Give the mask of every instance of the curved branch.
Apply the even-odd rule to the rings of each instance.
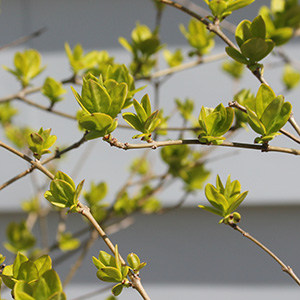
[[[253,242],[258,246],[270,256],[281,266],[283,271],[287,273],[299,286],[300,284],[300,280],[293,271],[291,267],[286,265],[270,250],[260,242],[253,237],[248,233],[235,224],[227,224],[230,226],[234,229],[241,233],[243,236],[247,238]]]

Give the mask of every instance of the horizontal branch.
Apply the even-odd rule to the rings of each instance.
[[[180,140],[171,140],[154,142],[150,143],[140,144],[136,144],[124,143],[120,142],[115,138],[110,138],[106,136],[102,139],[107,142],[112,146],[125,150],[140,149],[156,149],[159,147],[188,144],[189,145],[199,145],[206,146],[223,147],[240,148],[247,149],[258,150],[262,152],[279,152],[296,155],[300,155],[300,150],[289,148],[279,147],[266,145],[256,144],[252,144],[233,142],[223,142],[221,145],[205,144],[196,139]]]

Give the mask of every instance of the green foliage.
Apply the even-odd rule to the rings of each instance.
[[[160,50],[162,49],[163,45],[161,45],[160,40],[156,31],[152,32],[148,26],[137,23],[136,28],[132,31],[131,36],[131,43],[126,40],[125,38],[121,37],[119,39],[120,44],[128,51],[131,53],[133,58],[130,67],[132,74],[136,75],[145,76],[149,75],[151,70],[154,66],[157,60],[151,57]]]
[[[175,98],[176,107],[183,119],[187,121],[190,120],[191,120],[193,111],[194,111],[194,100],[190,99],[191,98],[186,98],[184,102],[177,98],[176,100]]]
[[[268,85],[262,84],[259,89],[256,96],[254,104],[252,107],[246,106],[248,118],[248,122],[252,129],[261,136],[255,139],[255,143],[267,143],[275,137],[275,136],[280,134],[278,131],[285,125],[288,120],[291,113],[292,107],[289,102],[284,102],[284,98],[282,95],[276,96],[274,92]]]
[[[18,112],[18,110],[12,106],[11,102],[7,102],[5,103],[1,103],[0,106],[0,123],[4,126],[10,123],[11,123],[13,116],[15,116]]]
[[[146,86],[141,87],[137,89],[135,89],[135,83],[133,78],[126,66],[123,64],[124,65],[114,66],[115,67],[108,66],[105,74],[106,74],[104,78],[104,84],[108,89],[113,87],[118,83],[126,83],[128,88],[128,90],[126,98],[124,104],[122,105],[122,109],[128,108],[128,107],[132,105],[132,101],[131,101],[135,93],[145,88]]]
[[[248,193],[248,191],[241,193],[241,186],[238,180],[232,181],[231,183],[230,175],[228,176],[225,187],[222,183],[220,178],[217,174],[216,183],[216,187],[211,184],[207,184],[205,188],[205,195],[212,207],[209,206],[199,205],[199,207],[207,211],[223,217],[219,223],[228,223],[235,224],[241,220],[240,214],[235,211],[246,197]]]
[[[46,255],[40,257],[35,260],[30,260],[24,255],[18,252],[13,264],[5,267],[2,274],[0,274],[6,286],[11,289],[15,299],[18,300],[66,300],[58,274],[52,269],[52,264],[50,256]]]
[[[40,208],[39,198],[36,196],[32,197],[34,198],[27,200],[29,201],[23,201],[21,205],[22,205],[22,209],[26,212],[31,213],[37,213],[39,212],[41,207]]]
[[[235,79],[239,79],[241,78],[243,74],[245,69],[244,65],[240,63],[237,61],[225,61],[222,65],[222,69],[227,73],[230,75]]]
[[[108,52],[103,50],[104,51],[99,51],[98,54],[96,64],[92,68],[88,68],[85,72],[87,74],[91,73],[92,74],[97,77],[98,77],[102,74],[106,74],[108,67],[112,66],[116,66],[117,67],[118,65],[114,63],[114,57],[110,57]]]
[[[142,97],[141,103],[134,99],[133,103],[136,113],[136,114],[128,112],[129,113],[123,113],[123,117],[126,122],[136,130],[142,132],[142,134],[134,135],[133,139],[137,138],[141,138],[148,142],[152,142],[151,134],[161,122],[161,120],[158,116],[158,111],[152,112],[150,100],[147,94]]]
[[[293,89],[298,86],[300,79],[300,75],[299,71],[295,70],[290,64],[286,64],[284,68],[284,72],[283,75],[282,80],[284,84],[286,89],[289,90]]]
[[[276,46],[279,46],[285,44],[293,37],[294,31],[295,29],[299,28],[300,22],[300,6],[297,0],[291,0],[287,1],[281,0],[271,0],[271,4],[270,8],[266,6],[261,6],[259,13],[265,21],[267,33],[267,36],[275,42]]]
[[[178,177],[182,179],[185,185],[185,190],[191,192],[197,189],[202,189],[205,182],[210,175],[210,173],[201,162],[197,162],[197,157],[198,153],[193,152],[188,145],[175,145],[171,146],[162,148],[161,152],[161,156],[163,160],[169,167],[169,171],[174,177]]]
[[[39,128],[41,129],[37,133],[35,132],[30,134],[28,138],[28,142],[29,148],[33,153],[34,157],[39,160],[43,154],[52,152],[48,149],[55,143],[56,139],[56,135],[50,135],[51,131],[51,129],[49,129],[43,130],[43,128]]]
[[[238,45],[240,49],[240,52],[232,47],[226,47],[226,51],[229,56],[240,63],[245,64],[252,70],[256,69],[261,66],[257,63],[267,56],[271,52],[274,47],[274,42],[270,39],[266,39],[266,28],[264,20],[261,16],[257,16],[251,23],[249,20],[243,20],[237,27],[235,34],[235,38]]]
[[[56,104],[55,103],[63,100],[63,97],[60,96],[64,94],[67,92],[63,87],[62,83],[57,81],[53,78],[51,77],[47,77],[44,82],[44,84],[41,90],[42,93],[47,97],[48,97],[51,102],[52,105]]]
[[[182,53],[181,49],[176,49],[174,53],[173,53],[169,50],[165,49],[163,52],[163,54],[164,58],[167,63],[169,67],[175,67],[181,64],[182,63],[184,58]]]
[[[58,171],[53,179],[50,184],[50,190],[45,192],[44,196],[51,204],[60,208],[69,208],[69,211],[72,212],[76,211],[77,205],[79,200],[78,199],[80,195],[84,183],[83,179],[76,188],[73,179],[66,174],[60,171]]]
[[[80,71],[92,68],[93,67],[98,63],[99,52],[97,51],[92,51],[86,54],[84,54],[83,47],[79,44],[75,45],[75,46],[72,52],[69,44],[65,42],[65,50],[71,67],[75,75]]]
[[[233,122],[234,116],[234,111],[231,107],[224,108],[223,104],[219,104],[215,109],[211,108],[207,108],[202,106],[201,111],[199,117],[199,123],[201,128],[201,132],[198,138],[201,143],[210,143],[218,145],[222,143],[225,139],[222,135],[226,133],[230,128]]]
[[[63,251],[71,251],[77,249],[80,245],[80,240],[76,238],[74,238],[72,234],[68,232],[63,232],[59,234],[58,239],[58,244],[59,248]]]
[[[137,254],[133,253],[129,253],[127,257],[127,261],[129,266],[132,270],[134,273],[138,275],[140,270],[146,266],[148,264],[145,262],[140,263],[140,259]]]
[[[93,263],[96,267],[98,269],[97,273],[97,277],[101,280],[106,282],[110,282],[117,283],[112,289],[113,296],[118,296],[122,291],[123,287],[129,287],[130,285],[129,281],[127,277],[129,271],[129,267],[121,264],[120,258],[118,250],[118,244],[115,247],[115,258],[111,255],[104,251],[100,251],[99,254],[98,259],[95,257],[93,257]]]
[[[221,21],[231,14],[233,10],[234,11],[247,6],[256,0],[204,0],[209,7],[211,11],[214,18],[210,18],[213,20],[217,20]]]
[[[21,82],[22,86],[23,87],[27,87],[32,79],[34,78],[42,72],[45,68],[46,67],[41,67],[41,56],[39,52],[33,49],[29,49],[22,52],[18,52],[15,54],[14,61],[15,70],[9,68],[5,66],[3,68],[12,74]]]
[[[83,78],[83,83],[82,90],[80,95],[71,87],[74,95],[77,101],[85,113],[79,117],[79,125],[90,132],[86,136],[87,140],[105,136],[114,131],[118,123],[116,119],[114,119],[124,106],[128,91],[128,87],[126,83],[117,83],[116,81],[110,80],[103,82],[101,75],[98,80],[92,75]]]
[[[190,57],[191,56],[195,55],[202,56],[205,54],[209,53],[214,46],[214,34],[211,33],[207,30],[205,25],[201,22],[195,19],[191,19],[188,26],[188,29],[185,29],[184,25],[180,24],[179,28],[182,33],[188,41],[191,46],[196,49],[193,51],[189,52]]]
[[[9,251],[13,253],[21,252],[25,252],[32,248],[35,244],[36,240],[32,233],[28,229],[26,224],[25,221],[21,221],[20,223],[12,222],[8,225],[6,230],[7,242],[3,243],[4,247]]]
[[[140,175],[144,175],[148,173],[150,168],[150,166],[148,160],[143,157],[139,158],[135,158],[130,167],[131,172],[136,173]]]
[[[235,94],[234,96],[234,100],[244,107],[248,107],[252,109],[253,109],[255,101],[255,96],[250,90],[242,89],[242,90]],[[235,122],[234,127],[237,128],[244,127],[242,128],[247,128],[248,121],[247,114],[238,109],[234,109],[235,111]]]
[[[27,138],[33,131],[33,129],[26,126],[24,127],[15,126],[11,124],[8,125],[10,126],[5,126],[5,134],[8,139],[18,148],[21,149],[27,147],[28,147],[28,138]]]
[[[101,182],[97,184],[93,182],[91,182],[89,191],[85,191],[83,192],[83,196],[87,204],[90,208],[91,212],[96,220],[99,222],[106,216],[106,212],[105,208],[107,207],[107,204],[103,204],[102,201],[106,196],[108,191],[108,187],[106,183],[107,182]]]
[[[117,200],[114,204],[114,213],[118,216],[124,216],[132,214],[134,212],[138,211],[142,213],[149,214],[157,212],[161,209],[161,202],[151,195],[153,194],[153,189],[150,185],[146,184],[133,196],[131,198],[127,191],[125,191],[120,195],[118,196]]]

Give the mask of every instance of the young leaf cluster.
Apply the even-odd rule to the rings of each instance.
[[[228,16],[234,11],[247,6],[256,0],[204,0],[209,7],[211,11],[214,18],[211,18],[213,21],[216,20],[222,21],[224,19]]]
[[[198,163],[196,156],[200,154],[192,152],[188,145],[175,145],[171,146],[162,148],[161,152],[161,156],[163,160],[169,167],[169,171],[174,177],[178,177],[183,180],[185,186],[185,190],[191,192],[197,189],[202,189],[205,181],[207,180],[210,175],[210,173],[205,167],[203,163]]]
[[[216,183],[216,187],[211,184],[207,184],[205,188],[205,195],[207,199],[212,206],[199,205],[199,207],[207,211],[223,217],[219,223],[229,223],[233,224],[239,222],[241,218],[239,214],[235,211],[246,197],[248,193],[248,191],[241,193],[241,186],[238,180],[231,181],[230,175],[228,176],[225,187],[221,181],[220,177],[217,174]]]
[[[261,136],[256,138],[255,141],[257,143],[267,143],[275,137],[275,136],[280,134],[278,131],[285,125],[289,118],[291,113],[292,107],[289,102],[284,102],[284,98],[282,95],[276,96],[273,90],[269,86],[265,84],[261,84],[254,101],[245,108],[247,108],[248,122],[252,129]]]
[[[299,28],[300,24],[300,6],[297,0],[291,0],[287,1],[279,0],[271,0],[270,8],[266,6],[261,6],[259,13],[264,20],[266,25],[267,35],[270,39],[272,39],[276,46],[280,46],[287,43],[293,36],[295,29]]]
[[[118,244],[115,247],[115,256],[113,256],[104,251],[100,251],[99,254],[98,259],[95,257],[92,258],[94,264],[98,270],[97,273],[97,277],[101,280],[106,282],[110,282],[117,283],[112,289],[113,296],[118,296],[122,291],[124,287],[129,287],[130,283],[127,276],[130,269],[127,265],[122,265],[119,254],[118,249]]]
[[[62,83],[58,81],[51,77],[47,77],[45,80],[45,81],[41,90],[42,94],[43,94],[47,97],[48,97],[51,102],[51,106],[52,106],[57,102],[62,101],[63,99],[62,95],[66,93],[67,92],[65,88],[64,90]]]
[[[79,116],[79,125],[90,132],[86,136],[87,140],[105,136],[105,135],[109,134],[116,129],[118,123],[115,118],[124,106],[128,91],[128,85],[124,82],[119,83],[114,80],[108,80],[104,82],[101,76],[97,79],[92,75],[83,78],[83,83],[82,90],[80,95],[72,88],[73,93],[77,101],[83,110],[85,112]]]
[[[5,266],[3,271],[0,276],[7,287],[12,290],[12,294],[15,300],[37,300],[35,299],[44,300],[67,300],[62,288],[61,282],[57,273],[52,268],[52,262],[50,256],[46,255],[42,256],[37,259],[33,260],[28,259],[25,255],[18,253],[12,265]]]
[[[158,111],[152,112],[150,100],[148,94],[147,94],[142,97],[141,103],[134,99],[133,103],[136,113],[127,112],[122,114],[125,121],[132,127],[142,134],[134,135],[133,138],[141,138],[148,142],[152,142],[151,134],[161,122],[161,120],[158,116]]]
[[[121,37],[119,39],[120,44],[128,51],[132,54],[133,58],[130,68],[131,72],[135,75],[139,74],[141,76],[147,76],[155,65],[156,59],[151,57],[157,52],[162,49],[163,45],[161,45],[159,37],[157,31],[152,32],[148,26],[137,23],[136,28],[132,31],[131,36],[131,43],[126,40],[125,38]]]
[[[29,85],[31,80],[41,73],[45,68],[46,67],[41,67],[41,56],[39,52],[33,49],[29,49],[22,52],[18,52],[15,54],[14,61],[15,70],[9,68],[5,66],[4,65],[4,69],[13,74],[21,83],[23,88],[28,86]]]
[[[28,142],[29,148],[33,153],[34,157],[39,160],[43,154],[49,153],[52,152],[48,149],[55,143],[57,137],[54,135],[50,135],[52,129],[48,129],[44,130],[43,128],[39,128],[41,129],[36,133],[31,133],[28,138]]]
[[[201,128],[201,132],[198,138],[201,143],[210,143],[218,145],[222,143],[225,138],[221,135],[224,135],[230,128],[233,122],[234,116],[234,111],[232,108],[228,107],[225,108],[221,102],[215,109],[211,108],[204,107],[202,106],[199,116],[199,123]]]
[[[229,56],[235,60],[241,63],[246,65],[253,71],[261,66],[257,63],[267,56],[273,49],[275,44],[271,39],[266,38],[266,26],[263,18],[259,15],[251,22],[248,20],[243,20],[237,27],[235,34],[235,38],[238,45],[241,51],[239,51],[232,47],[226,47],[226,51]]]
[[[12,222],[7,226],[6,233],[7,239],[8,241],[3,243],[4,247],[9,251],[15,254],[19,252],[23,252],[27,251],[32,248],[35,244],[36,240],[33,234],[31,233],[26,224],[25,221],[21,221],[20,223]]]
[[[79,200],[78,199],[80,195],[84,183],[84,179],[79,183],[77,187],[76,187],[74,182],[72,178],[66,174],[60,171],[58,171],[53,179],[50,184],[50,190],[46,191],[44,195],[47,200],[53,205],[60,208],[69,208],[70,212],[76,211],[77,205]]]
[[[196,50],[189,52],[190,57],[191,56],[195,55],[202,56],[208,53],[214,46],[215,42],[214,41],[214,34],[209,32],[204,24],[198,20],[192,18],[189,23],[188,28],[187,30],[182,23],[179,27],[181,29],[180,30],[184,36],[188,41],[191,47],[192,47]]]

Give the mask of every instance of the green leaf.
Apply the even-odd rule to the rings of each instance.
[[[11,274],[14,278],[18,278],[18,276],[21,264],[24,262],[28,261],[28,258],[23,254],[19,252],[18,252],[14,261],[12,270],[12,274]],[[7,269],[6,271],[8,271]]]
[[[32,296],[32,287],[27,283],[23,281],[17,281],[15,285],[13,290],[14,298],[16,300],[35,300],[37,299]]]
[[[63,172],[59,171],[55,174],[55,179],[59,179],[65,181],[71,185],[74,190],[76,189],[76,188],[75,184],[73,180],[70,176]]]
[[[138,268],[140,264],[140,260],[138,256],[134,253],[130,253],[129,255],[128,253],[127,260],[128,264],[132,269],[136,269]]]
[[[235,35],[236,41],[239,47],[240,47],[248,40],[252,37],[251,30],[250,31],[251,22],[248,20],[243,20],[243,21],[239,23],[236,29]],[[228,55],[230,55],[227,51]]]
[[[73,203],[74,194],[75,192],[73,187],[67,182],[59,179],[54,179],[50,184],[50,190],[52,194],[52,195],[56,200],[58,204],[62,204],[66,207],[70,207]],[[55,205],[57,204],[53,203],[51,204]]]
[[[123,289],[123,284],[122,283],[115,285],[112,289],[112,294],[115,296],[119,296],[121,293]]]
[[[134,114],[129,112],[130,113],[123,113],[122,116],[127,123],[135,129],[139,131],[143,132],[143,126],[140,120],[137,115]]]
[[[246,107],[248,116],[248,122],[252,129],[256,132],[262,135],[264,135],[266,134],[266,130],[264,126],[255,113],[250,108]]]
[[[228,55],[229,56],[236,61],[240,63],[245,64],[247,65],[249,62],[239,51],[231,47],[226,47],[225,50]]]
[[[234,1],[228,1],[229,3],[227,5],[227,10],[230,11],[238,10],[239,9],[249,5],[255,1],[256,0],[236,0]]]
[[[106,267],[99,269],[97,272],[97,277],[101,280],[107,282],[115,282],[117,283],[122,281],[122,273],[117,268],[113,267]]]
[[[203,209],[204,210],[209,211],[207,212],[213,213],[220,216],[223,216],[223,214],[220,210],[207,206],[202,205],[198,205],[198,207]]]
[[[109,110],[108,109],[107,114],[111,116],[113,118],[115,118],[121,110],[125,102],[125,100],[127,96],[128,88],[127,84],[123,82],[123,83],[118,84],[113,87],[110,92],[111,102],[111,104]]]
[[[250,28],[252,36],[253,37],[264,39],[265,39],[266,35],[266,28],[265,23],[262,17],[259,15],[253,20],[250,26]]]
[[[218,192],[216,188],[212,185],[211,184],[207,184],[205,188],[205,193],[206,197],[212,206],[213,206],[218,210],[221,212],[225,212],[227,210],[228,206],[228,204],[224,196]]]
[[[52,261],[50,256],[48,255],[43,255],[35,260],[34,263],[38,271],[40,277],[43,273],[44,273],[52,268]]]
[[[257,62],[259,61],[268,55],[273,49],[275,44],[272,40],[266,40],[259,38],[252,38],[243,43],[243,44],[240,48],[243,55],[248,58],[252,62]]]
[[[33,281],[37,280],[39,276],[37,268],[34,263],[34,262],[28,260],[28,261],[23,262],[20,267],[17,278],[18,280],[22,280],[28,283],[30,283]]]
[[[47,299],[48,300],[67,300],[66,296],[64,292],[58,292],[54,294]]]
[[[255,111],[257,115],[258,118],[260,119],[265,110],[274,99],[276,96],[272,88],[265,84],[261,84],[261,85],[257,93],[255,100]]]
[[[211,0],[209,4],[209,7],[213,15],[214,16],[220,19],[222,18],[222,15],[225,11],[227,7],[227,5],[225,1],[215,0]]]
[[[248,193],[248,191],[246,191],[242,193],[237,197],[232,202],[229,207],[227,211],[229,213],[231,213],[235,211],[240,205],[246,197]]]

